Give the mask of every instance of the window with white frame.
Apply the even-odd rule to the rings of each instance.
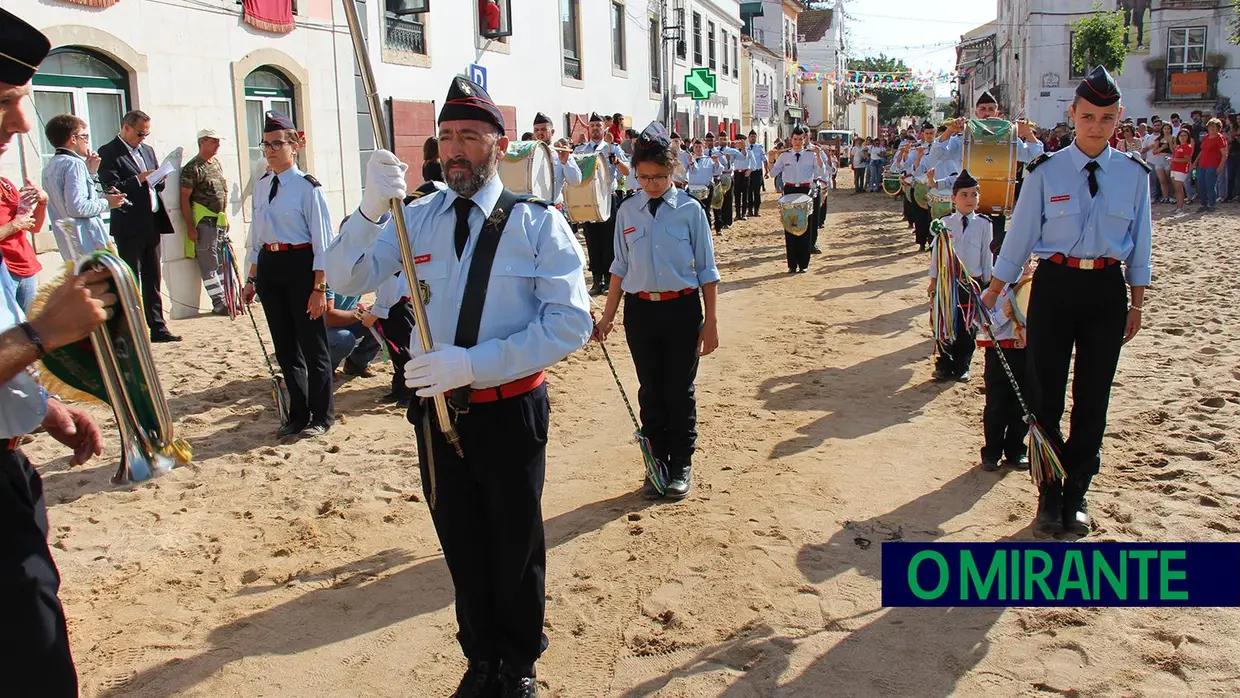
[[[612,61],[615,69],[623,71],[627,69],[625,46],[625,5],[621,2],[612,1],[611,6],[611,25],[613,49]]]
[[[702,40],[702,18],[700,13],[694,12],[692,16],[693,32],[693,43],[694,65],[702,65],[703,61]]]
[[[679,34],[680,38],[676,42],[676,56],[682,60],[686,58],[686,43],[684,39],[686,31],[684,24],[685,12],[684,0],[675,0],[673,26],[679,26]]]
[[[578,25],[579,9],[578,4],[579,0],[561,0],[560,7],[561,11],[563,72],[565,77],[576,80],[582,80],[582,71]]]
[[[721,40],[721,74],[726,77],[729,73],[729,33],[725,30],[721,30],[720,34]]]
[[[661,24],[658,16],[653,14],[649,16],[649,54],[650,76],[650,93],[662,93],[662,53]]]
[[[707,25],[708,65],[711,70],[715,69],[717,65],[716,52],[716,44],[715,25],[713,21],[708,21]]]
[[[732,78],[739,78],[738,42],[738,38],[736,35],[732,35],[731,39],[732,45]]]
[[[1167,68],[1169,73],[1190,72],[1197,72],[1204,69],[1206,38],[1206,27],[1182,27],[1168,29],[1168,47]]]

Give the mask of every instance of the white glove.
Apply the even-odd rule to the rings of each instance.
[[[426,398],[445,393],[453,389],[471,384],[475,380],[469,356],[466,349],[455,346],[442,346],[436,345],[431,353],[412,358],[406,365],[405,373],[406,385],[412,389],[422,388],[416,391],[416,396]]]
[[[407,168],[392,152],[380,149],[373,152],[367,164],[363,197],[359,210],[368,220],[377,221],[390,210],[390,200],[395,199],[404,200],[407,190],[405,176]]]

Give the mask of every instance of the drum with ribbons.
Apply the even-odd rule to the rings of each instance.
[[[703,185],[693,185],[691,184],[686,187],[688,194],[705,206],[710,204],[711,188]]]
[[[924,209],[929,209],[928,195],[931,188],[926,174],[921,174],[914,177],[913,190],[913,201],[920,207]]]
[[[565,182],[563,190],[563,199],[568,219],[574,223],[604,222],[610,219],[613,185],[610,169],[603,155],[596,153],[578,153],[571,156],[581,171],[582,175],[581,183],[576,185]]]
[[[787,194],[778,200],[782,224],[785,232],[797,236],[804,235],[808,230],[813,211],[814,199],[806,194]]]
[[[885,169],[883,173],[882,186],[884,193],[892,197],[896,197],[900,195],[902,191],[902,183],[899,173],[892,173],[890,169]]]
[[[549,201],[555,198],[554,191],[554,165],[553,156],[548,146],[541,141],[520,141],[511,143],[498,166],[498,174],[505,187],[514,193],[531,195]]]
[[[952,190],[949,186],[945,188],[935,189],[929,190],[926,196],[930,213],[932,219],[937,219],[950,214],[953,208],[952,199]]]
[[[963,138],[963,166],[979,183],[979,200],[978,213],[1009,215],[1014,205],[1016,178],[1018,167],[1018,136],[1015,124],[1001,119],[975,120],[967,122]]]

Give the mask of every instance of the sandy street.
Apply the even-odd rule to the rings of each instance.
[[[738,223],[719,244],[721,349],[703,361],[698,383],[700,433],[692,497],[680,503],[649,503],[638,494],[642,464],[622,402],[597,344],[572,356],[552,370],[552,430],[544,505],[548,542],[548,650],[538,667],[545,694],[558,697],[715,696],[1167,696],[1240,694],[1240,613],[1234,609],[882,609],[878,545],[884,540],[1025,540],[1037,497],[1026,473],[981,471],[981,350],[969,385],[932,383],[925,255],[919,255],[895,203],[881,194],[855,195],[842,175],[810,274],[788,275],[773,191],[759,219]],[[154,347],[179,432],[195,447],[195,464],[128,491],[109,486],[120,444],[105,411],[105,459],[71,471],[63,449],[42,435],[25,452],[42,467],[73,650],[86,696],[413,696],[447,696],[466,666],[454,639],[453,593],[422,496],[411,432],[399,411],[378,403],[390,378],[388,365],[375,364],[379,375],[338,385],[336,426],[326,437],[279,445],[266,370],[247,319],[203,317],[171,325],[186,341]],[[1171,217],[1156,206],[1155,271],[1142,334],[1124,350],[1114,390],[1103,464],[1091,501],[1098,540],[1236,540],[1240,525],[1240,209],[1225,204],[1216,215]],[[634,401],[636,379],[619,324],[609,347]]]

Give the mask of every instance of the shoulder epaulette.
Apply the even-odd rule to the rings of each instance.
[[[272,172],[270,171],[266,171],[260,178],[260,180],[265,179],[271,176]]]
[[[1026,167],[1026,172],[1032,172],[1035,168],[1039,166],[1050,158],[1050,154],[1043,153],[1029,162]]]
[[[427,195],[436,193],[439,190],[435,181],[431,180],[423,183],[407,195],[402,202],[407,205]]]
[[[303,175],[304,179],[308,181],[313,187],[321,187],[321,183],[314,177],[310,174],[304,172]]]
[[[551,203],[541,198],[531,195],[525,194],[517,195],[517,203],[524,203],[536,205],[545,208],[550,207]]]
[[[1135,153],[1131,152],[1122,153],[1131,160],[1139,165],[1148,173],[1153,171],[1153,166],[1148,163]]]

